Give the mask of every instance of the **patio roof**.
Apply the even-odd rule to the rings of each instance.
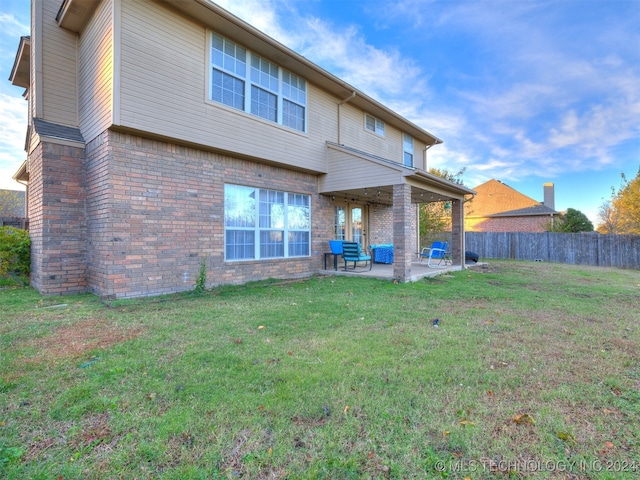
[[[327,141],[328,173],[319,179],[319,192],[339,199],[371,205],[393,205],[393,185],[406,184],[411,186],[411,203],[425,203],[457,199],[462,200],[468,195],[475,195],[474,191],[463,186],[416,168],[403,165],[384,158]]]

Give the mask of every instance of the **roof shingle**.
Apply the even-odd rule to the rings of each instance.
[[[85,143],[83,136],[78,128],[61,125],[36,118],[33,118],[33,127],[37,135],[68,140],[83,143]]]

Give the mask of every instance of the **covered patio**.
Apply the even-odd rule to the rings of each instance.
[[[464,264],[464,204],[466,197],[474,195],[474,191],[414,166],[408,166],[336,143],[327,142],[328,173],[319,179],[319,192],[335,201],[341,199],[366,205],[388,207],[393,214],[387,241],[374,243],[392,243],[394,250],[394,263],[388,265],[376,264],[368,275],[408,282],[421,278],[441,274],[445,269],[433,269],[417,262],[416,254],[422,247],[418,232],[418,204],[433,202],[448,202],[451,214],[451,241],[448,249],[451,253],[452,263],[447,269],[462,269]]]

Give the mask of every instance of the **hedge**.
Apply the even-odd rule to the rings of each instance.
[[[28,231],[6,226],[7,227],[0,227],[0,276],[5,276],[9,273],[14,273],[28,276],[30,272],[30,248],[31,242]]]

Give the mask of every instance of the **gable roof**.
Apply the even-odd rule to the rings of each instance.
[[[528,210],[534,207],[544,207],[541,203],[521,193],[509,186],[498,180],[492,179],[472,189],[477,193],[469,208],[469,217],[479,217],[494,216],[497,214],[507,214],[514,215],[514,212]],[[548,206],[544,208],[550,210]],[[544,214],[551,213],[546,211]]]
[[[476,195],[468,208],[466,218],[475,218],[479,217],[483,218],[535,216],[542,216],[559,215],[558,211],[519,192],[511,187],[496,179],[492,179],[474,188]]]

